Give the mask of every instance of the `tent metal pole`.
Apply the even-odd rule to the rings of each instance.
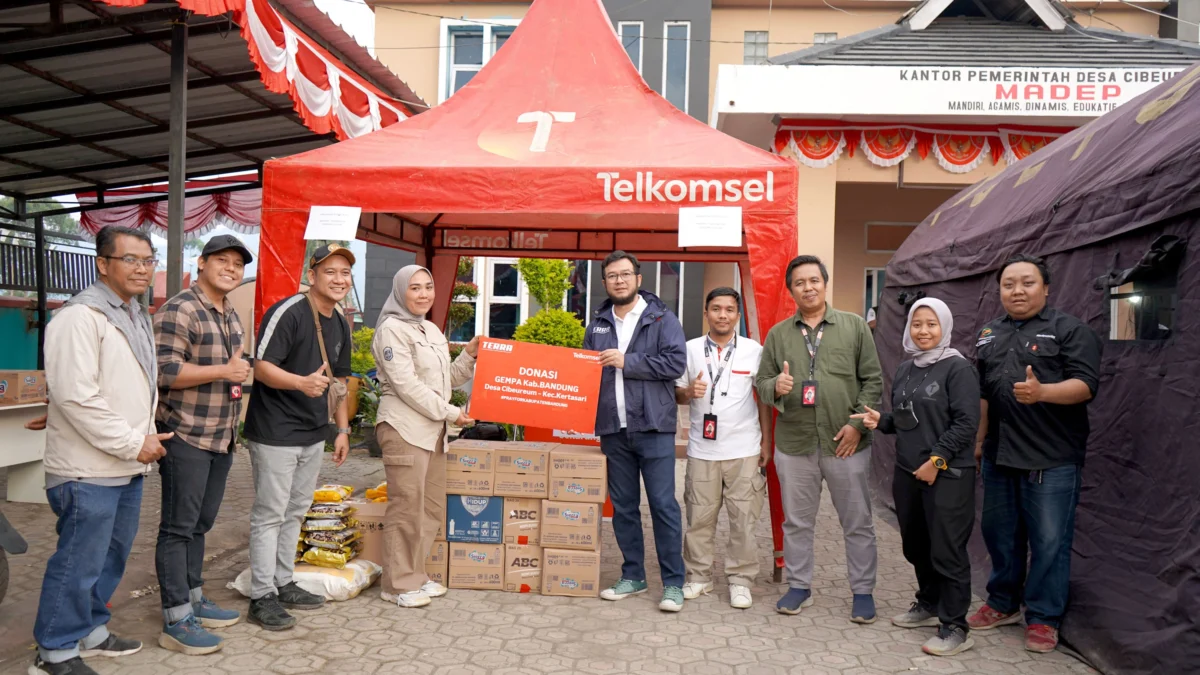
[[[170,65],[170,113],[168,213],[167,280],[166,298],[173,297],[182,290],[183,237],[183,226],[185,211],[186,169],[187,83],[187,49],[188,27],[185,19],[181,17],[172,23]]]
[[[42,371],[45,366],[45,332],[48,319],[47,312],[47,289],[46,242],[44,216],[39,214],[34,217],[35,231],[35,258],[37,285],[37,318],[38,336],[37,369]]]

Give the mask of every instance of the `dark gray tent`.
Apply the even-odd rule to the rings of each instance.
[[[905,321],[904,304],[923,294],[944,299],[956,314],[954,345],[970,356],[981,325],[1002,314],[995,274],[1007,256],[1020,251],[1046,257],[1051,270],[1051,304],[1082,318],[1105,339],[1099,396],[1090,406],[1091,432],[1073,550],[1070,606],[1062,631],[1063,639],[1104,673],[1200,674],[1200,66],[1192,69],[1055,142],[1044,149],[952,198],[917,228],[890,263],[876,338],[888,379],[904,356],[899,342]],[[888,437],[876,437],[876,486],[889,502],[894,449]],[[987,578],[987,556],[977,535],[971,543],[977,581]]]

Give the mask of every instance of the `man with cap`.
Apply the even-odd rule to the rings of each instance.
[[[256,497],[251,513],[250,550],[251,582],[250,621],[268,630],[286,630],[297,622],[284,608],[307,610],[321,607],[325,598],[302,590],[292,579],[301,521],[313,500],[331,417],[328,392],[334,377],[343,384],[350,374],[351,328],[337,308],[352,287],[352,266],[356,259],[350,250],[334,243],[318,248],[310,259],[307,274],[308,291],[281,300],[266,311],[259,326],[255,352],[254,383],[244,428],[252,465]],[[333,415],[337,428],[333,457],[336,466],[343,463],[349,451],[349,425],[347,404],[343,398]]]
[[[199,256],[197,282],[169,300],[154,316],[159,392],[156,420],[159,433],[175,433],[165,444],[167,453],[158,463],[162,479],[161,516],[155,555],[164,619],[160,647],[190,655],[213,653],[222,647],[222,639],[206,629],[230,626],[241,620],[239,612],[220,608],[204,596],[202,573],[206,533],[212,528],[222,501],[237,434],[243,384],[250,374],[250,363],[242,358],[245,334],[239,317],[227,295],[241,284],[246,266],[254,260],[249,250],[234,235],[213,236]]]

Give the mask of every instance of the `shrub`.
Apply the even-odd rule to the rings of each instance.
[[[364,375],[377,367],[371,350],[374,334],[374,329],[369,327],[362,327],[352,333],[351,372],[358,375]]]
[[[517,328],[512,338],[517,341],[577,348],[582,345],[585,333],[585,327],[573,313],[560,309],[543,309]]]
[[[518,262],[518,270],[528,289],[531,296],[545,309],[562,309],[564,295],[570,287],[571,266],[566,260],[521,258]]]

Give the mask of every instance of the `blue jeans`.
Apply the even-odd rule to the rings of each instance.
[[[49,662],[63,662],[79,655],[81,641],[85,649],[94,647],[108,637],[106,625],[112,616],[107,606],[121,579],[138,529],[144,477],[135,475],[127,486],[110,487],[72,481],[47,490],[49,504],[58,518],[56,528],[59,537],[56,551],[47,562],[33,634],[43,659]]]
[[[1040,624],[1058,628],[1065,613],[1069,592],[1071,550],[1074,532],[1075,514],[1081,487],[1081,466],[1071,465],[1035,472],[999,466],[984,458],[982,469],[984,500],[981,529],[992,563],[992,571],[987,587],[989,605],[998,612],[1009,614],[1019,611],[1023,602],[1026,608],[1026,624]]]
[[[608,460],[608,486],[614,512],[613,521],[614,534],[623,555],[622,578],[637,581],[646,581],[643,529],[640,510],[641,494],[640,476],[646,488],[663,586],[681,587],[684,581],[685,569],[682,553],[681,508],[675,496],[675,437],[673,433],[642,432],[629,433],[624,429],[616,433],[600,436],[601,448]]]

